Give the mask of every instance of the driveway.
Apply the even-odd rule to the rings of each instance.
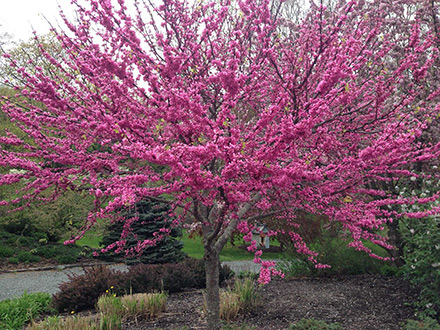
[[[39,271],[31,271],[11,273],[6,273],[0,274],[0,301],[22,295],[26,291],[27,293],[40,292],[46,292],[52,294],[56,293],[58,290],[58,286],[63,282],[68,281],[68,274],[79,274],[83,273],[82,267],[73,267],[66,269],[59,269]],[[256,273],[259,272],[259,265],[254,264],[253,261],[229,261],[222,263],[230,266],[233,271],[237,273],[241,271],[247,271]],[[112,265],[111,268],[124,271],[128,269],[125,265]]]

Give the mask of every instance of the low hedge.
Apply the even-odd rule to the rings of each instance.
[[[80,275],[71,275],[68,282],[60,284],[60,291],[53,296],[54,307],[61,312],[79,311],[93,309],[100,296],[110,291],[114,294],[119,295],[129,293],[145,293],[157,291],[166,291],[170,293],[178,292],[188,288],[201,288],[205,287],[205,270],[203,260],[188,258],[181,262],[174,264],[141,264],[130,267],[128,272],[124,272],[116,271],[102,265],[84,269],[84,274]],[[221,283],[233,276],[233,273],[227,265],[220,268],[220,274],[219,279]]]

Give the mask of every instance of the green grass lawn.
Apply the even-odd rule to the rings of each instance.
[[[249,252],[243,249],[235,247],[228,243],[223,249],[220,255],[220,260],[223,261],[250,260],[254,259],[254,253]],[[183,251],[188,254],[188,256],[199,259],[203,258],[203,248],[201,240],[201,237],[189,238],[185,229],[183,233],[182,241],[184,245]],[[94,248],[99,248],[99,242],[101,238],[100,234],[94,231],[90,231],[85,234],[83,238],[77,241],[77,244],[81,246],[88,246]],[[262,254],[262,259],[280,259],[283,253],[267,252]],[[271,242],[271,244],[277,245],[277,242]]]
[[[249,252],[231,245],[232,244],[228,243],[223,249],[220,255],[220,260],[223,261],[251,260],[254,258],[254,253]],[[203,248],[201,240],[201,237],[189,238],[187,233],[185,230],[182,239],[184,246],[183,251],[191,257],[199,259],[203,258]],[[283,253],[267,252],[262,254],[262,259],[280,259]],[[278,242],[274,242],[275,245]]]
[[[100,248],[99,243],[102,238],[102,234],[100,234],[95,231],[91,230],[91,231],[86,232],[84,236],[79,240],[75,243],[78,245],[81,246],[88,246],[92,248]]]

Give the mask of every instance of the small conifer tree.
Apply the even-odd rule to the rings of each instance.
[[[141,255],[137,255],[126,257],[124,252],[118,253],[111,251],[101,255],[103,259],[108,260],[117,261],[123,259],[126,264],[135,264],[139,263],[152,264],[175,263],[180,261],[185,257],[185,253],[181,251],[183,247],[183,243],[177,238],[182,236],[182,231],[177,228],[171,227],[172,220],[167,214],[169,210],[168,205],[143,200],[137,203],[134,208],[127,211],[125,217],[126,221],[134,220],[129,233],[124,239],[126,241],[124,250],[136,247],[139,241],[147,240],[153,238],[155,233],[159,232],[163,228],[171,230],[170,235],[165,237],[161,240],[157,241],[156,245],[146,248]],[[103,246],[108,246],[116,241],[120,241],[123,228],[124,222],[114,222],[108,227],[107,232],[100,243]]]

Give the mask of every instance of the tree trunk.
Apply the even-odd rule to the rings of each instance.
[[[404,265],[403,254],[403,242],[400,234],[398,228],[398,221],[394,220],[392,223],[388,223],[388,233],[389,243],[390,243],[396,247],[396,249],[394,249],[388,250],[388,252],[393,259],[394,257],[394,265],[398,267],[400,267]]]
[[[212,249],[205,249],[205,255],[206,285],[206,309],[207,313],[206,317],[207,321],[207,328],[211,330],[215,330],[220,328],[220,311],[219,313],[220,306],[219,283],[219,254]]]

